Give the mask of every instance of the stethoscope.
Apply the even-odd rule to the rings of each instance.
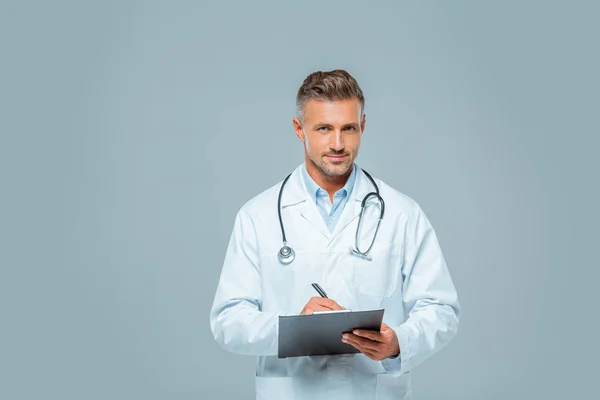
[[[385,206],[383,198],[379,195],[379,189],[373,178],[363,168],[362,170],[375,187],[376,192],[369,192],[362,200],[358,224],[355,236],[355,248],[350,247],[351,253],[364,258],[370,261],[372,257],[368,254],[372,248],[378,232],[381,221],[383,219]],[[358,248],[358,235],[365,205],[369,198],[375,196],[379,201],[381,206],[380,213],[374,236],[369,247],[365,252],[361,252]],[[291,174],[284,179],[284,180],[280,189],[278,199],[278,213],[281,229],[283,241],[283,246],[278,253],[279,261],[283,264],[289,264],[295,260],[295,252],[291,247],[287,245],[287,241],[283,224],[281,213],[281,199],[284,187]]]

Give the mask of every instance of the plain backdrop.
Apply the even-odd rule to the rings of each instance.
[[[463,305],[459,333],[449,346],[414,370],[414,399],[553,399],[594,397],[597,369],[598,200],[599,10],[598,2],[492,1],[301,1],[62,1],[1,1],[0,9],[0,399],[254,399],[254,358],[225,353],[212,338],[208,316],[236,211],[245,201],[282,179],[303,160],[302,148],[292,129],[296,90],[311,71],[344,68],[355,76],[365,92],[367,123],[358,164],[417,201],[433,223]]]

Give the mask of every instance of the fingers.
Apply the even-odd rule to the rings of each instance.
[[[313,297],[310,302],[313,302],[327,309],[332,310],[341,310],[345,309],[332,299],[319,297]]]
[[[309,315],[314,313],[314,310],[309,307],[306,307],[301,311],[300,315]]]
[[[300,314],[302,315],[311,314],[317,311],[345,310],[345,308],[341,306],[336,302],[328,298],[316,297],[312,297],[306,305]]]
[[[345,341],[370,359],[375,361],[379,361],[385,358],[382,354],[383,354],[381,348],[374,348],[371,346],[376,346],[378,345],[365,346],[351,339]],[[371,343],[377,343],[376,341]]]
[[[379,353],[368,350],[364,350],[360,352],[364,354],[367,356],[367,357],[373,360],[377,361],[381,359],[379,355],[378,355]]]
[[[378,353],[381,349],[381,343],[368,339],[357,336],[353,334],[344,334],[342,337],[342,341],[351,345],[356,348],[360,351],[364,353],[365,352]]]
[[[400,351],[398,341],[394,331],[386,325],[382,323],[381,332],[369,330],[356,329],[351,333],[344,333],[342,336],[342,341],[349,344],[368,357],[373,360],[378,361],[382,360],[390,356],[399,354]]]
[[[362,330],[355,330],[354,329],[353,334],[360,337],[374,341],[380,342],[384,342],[385,338],[381,333],[376,331]]]
[[[351,342],[347,343],[349,344],[355,348],[361,353],[365,355],[369,358],[373,360],[379,360],[381,359],[380,355],[379,357],[380,351],[367,348],[364,347],[358,344]]]

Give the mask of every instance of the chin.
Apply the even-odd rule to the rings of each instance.
[[[321,166],[321,170],[328,176],[340,176],[346,174],[350,169],[352,165],[352,162],[343,162],[339,163],[334,163],[336,164],[328,163]]]

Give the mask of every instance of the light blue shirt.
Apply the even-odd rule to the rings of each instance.
[[[333,204],[329,197],[328,192],[319,186],[317,184],[308,173],[306,167],[306,163],[302,168],[302,176],[307,191],[316,204],[330,232],[333,230],[348,200],[353,189],[356,178],[356,165],[353,166],[352,171],[344,187],[337,191],[333,197]]]

